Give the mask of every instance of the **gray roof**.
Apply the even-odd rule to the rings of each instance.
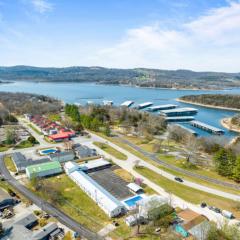
[[[49,162],[50,160],[47,158],[43,158],[34,160],[30,159],[26,159],[26,157],[22,154],[20,152],[16,152],[12,154],[12,159],[15,164],[16,167],[18,171],[25,171],[26,167],[37,164]]]
[[[25,227],[26,227],[34,223],[38,220],[36,216],[34,214],[30,213],[31,214],[26,214],[20,218],[20,219],[15,222],[15,224],[21,225]]]
[[[33,240],[41,240],[48,236],[49,235],[58,228],[57,224],[52,222],[50,223],[49,223],[45,226],[34,233],[33,232],[32,239]]]
[[[9,194],[4,190],[0,188],[0,204],[3,200],[11,198]]]
[[[67,151],[63,152],[59,152],[51,154],[48,156],[51,158],[65,156],[70,156],[74,155],[74,152],[72,151]]]

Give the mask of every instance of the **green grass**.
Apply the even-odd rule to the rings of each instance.
[[[27,140],[23,140],[25,141],[22,141],[17,145],[14,147],[17,149],[27,148],[32,147],[35,145]]]
[[[12,172],[17,172],[17,170],[12,160],[11,156],[6,156],[5,158],[4,156],[4,161],[8,170]]]
[[[112,147],[107,144],[99,142],[93,142],[93,144],[100,148],[104,151],[117,158],[118,159],[123,160],[127,160],[127,156],[123,153],[119,152],[119,151]]]
[[[4,152],[8,150],[10,148],[7,146],[0,146],[0,152]]]
[[[61,121],[61,117],[60,114],[49,114],[48,117],[48,119],[55,122],[56,121]]]
[[[28,124],[28,126],[38,134],[41,135],[43,135],[43,133],[38,130],[38,129],[31,124]]]
[[[43,181],[50,184],[55,184],[62,193],[64,197],[67,201],[67,203],[64,202],[62,205],[58,206],[61,210],[85,226],[94,231],[98,231],[111,221],[106,214],[101,210],[95,202],[82,191],[80,187],[71,180],[67,175],[61,175],[57,177],[46,178]],[[48,200],[48,196],[45,195],[43,191],[39,190],[35,193]],[[79,214],[75,208],[75,207],[79,209]]]
[[[213,205],[222,209],[225,209],[230,211],[233,212],[236,217],[240,217],[240,211],[235,208],[240,204],[232,200],[223,198],[223,197],[216,196],[212,194],[201,191],[170,180],[162,176],[147,168],[142,167],[140,168],[136,168],[135,170],[139,173],[147,178],[151,181],[163,188],[167,192],[171,193],[191,203],[196,204],[200,204],[201,202],[205,202],[210,205]]]

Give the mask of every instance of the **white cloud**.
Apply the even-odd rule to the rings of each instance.
[[[141,67],[164,68],[172,69],[187,68],[198,70],[229,71],[240,71],[239,63],[240,59],[240,2],[230,2],[228,6],[210,10],[204,15],[190,22],[178,26],[178,30],[162,28],[158,23],[151,26],[144,26],[140,28],[132,29],[128,30],[126,34],[120,42],[113,46],[99,51],[95,56],[90,59],[94,64],[116,67]]]
[[[31,0],[31,3],[36,11],[42,14],[43,13],[50,11],[53,9],[53,6],[49,1],[45,0]]]

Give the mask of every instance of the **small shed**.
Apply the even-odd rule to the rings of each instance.
[[[143,188],[142,187],[135,183],[129,183],[127,186],[131,191],[138,194],[143,193]]]

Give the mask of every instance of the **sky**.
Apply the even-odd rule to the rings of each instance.
[[[0,0],[0,66],[25,65],[51,67],[84,66],[100,66],[114,68],[130,68],[141,67],[165,69],[189,69],[197,71],[211,71],[240,72],[240,0]]]

